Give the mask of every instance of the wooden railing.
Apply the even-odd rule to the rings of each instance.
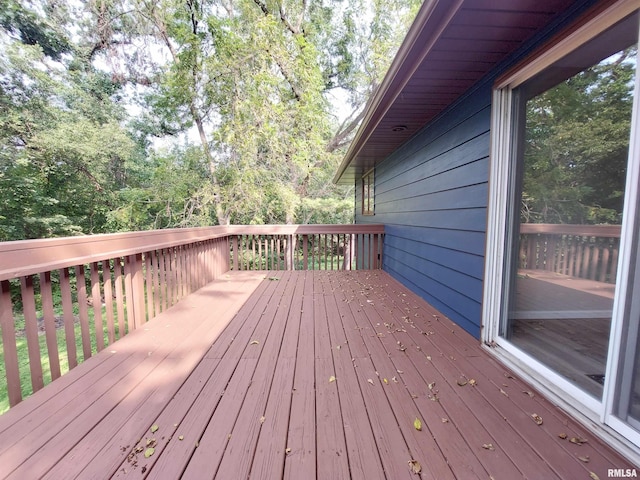
[[[546,270],[570,276],[610,283],[615,283],[617,267],[621,226],[617,225],[573,225],[551,224],[521,224],[520,231],[520,247],[519,254],[520,268],[529,269]]]
[[[0,383],[6,378],[6,388],[0,384],[0,412],[20,402],[24,396],[36,391],[173,305],[181,299],[230,270],[335,269],[374,269],[382,267],[383,226],[366,225],[286,225],[282,226],[236,226],[165,230],[0,243],[0,328],[2,336],[2,349],[0,353]]]

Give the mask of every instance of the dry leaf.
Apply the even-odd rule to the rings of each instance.
[[[260,421],[260,424],[263,424],[265,420],[265,416],[262,416],[259,421]]]
[[[485,449],[493,451],[495,450],[495,447],[490,443],[486,444],[484,444],[481,446]]]
[[[459,386],[463,386],[467,385],[468,381],[464,378],[462,377],[457,380],[458,387]]]
[[[177,438],[181,441],[185,438],[183,437],[185,436],[181,435]]]
[[[430,382],[432,383],[428,383],[428,386],[429,390],[433,390],[434,386],[435,386],[435,382]]]
[[[534,398],[534,396],[535,396],[533,392],[527,391],[523,391],[523,393],[527,394],[530,398]]]
[[[565,439],[569,436],[565,433],[561,433],[557,436],[562,439]]]
[[[422,470],[422,468],[419,462],[415,460],[412,460],[408,462],[408,463],[411,470],[414,474],[420,474]]]
[[[151,457],[154,454],[155,450],[153,447],[149,447],[151,448],[147,448],[144,453],[144,457],[147,458]]]
[[[387,379],[388,378],[383,378],[383,382],[386,384],[388,384],[389,383]]]
[[[474,386],[477,384],[476,380],[474,379],[470,379],[469,381],[469,385]]]
[[[330,383],[334,382],[336,381],[336,377],[332,375],[331,377],[330,375],[329,382]]]
[[[500,393],[501,393],[507,397],[509,397],[509,395],[502,389],[500,389]]]
[[[259,341],[258,340],[254,340],[250,342],[250,345],[258,345],[259,343]]]
[[[447,423],[450,421],[446,418],[443,418],[441,419],[442,423]]]
[[[543,420],[542,417],[535,413],[531,415],[531,416],[537,425],[541,425],[543,424]]]
[[[599,476],[595,473],[593,472],[589,472],[590,478],[593,480],[600,480]]]
[[[394,376],[393,378],[392,376],[392,380],[394,383],[398,383],[398,381],[396,377]]]
[[[414,428],[419,431],[423,430],[422,429],[422,423],[420,419],[418,418],[417,417],[414,421]]]
[[[369,378],[367,381],[369,383],[373,385],[374,385],[374,381],[373,380]]]
[[[154,433],[159,429],[158,425],[154,424],[151,428],[151,430],[150,428],[151,433]]]
[[[432,359],[433,358],[429,355],[426,356],[427,360],[431,361]]]
[[[289,454],[291,452],[291,448],[286,448],[285,450],[285,454]]]
[[[581,445],[587,442],[587,439],[586,439],[579,437],[572,437],[569,441],[572,443],[579,445]]]
[[[588,455],[584,455],[586,456],[578,456],[578,459],[585,463],[589,463],[590,459]]]

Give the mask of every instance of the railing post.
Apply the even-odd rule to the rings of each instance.
[[[15,330],[10,290],[10,283],[8,280],[0,281],[0,328],[2,335],[2,340],[9,404],[12,407],[19,403],[22,399],[17,350]]]

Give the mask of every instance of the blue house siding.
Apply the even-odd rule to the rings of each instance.
[[[488,164],[491,90],[488,82],[451,109],[375,168],[375,216],[363,216],[357,211],[356,219],[357,223],[383,223],[386,227],[384,251],[384,269],[476,337],[480,337],[489,163]],[[361,205],[361,186],[359,182],[356,189],[357,206]]]

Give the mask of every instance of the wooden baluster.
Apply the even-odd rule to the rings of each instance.
[[[10,283],[7,279],[0,282],[0,330],[2,334],[2,341],[6,380],[7,384],[9,405],[12,407],[19,403],[22,399],[16,340],[16,335],[13,314],[13,305],[11,300]]]
[[[100,287],[100,281],[98,263],[93,261],[90,265],[90,269],[91,293],[92,293],[91,302],[93,307],[94,317],[94,326],[97,350],[98,352],[104,349],[104,336],[102,316],[102,307]]]
[[[34,393],[44,387],[38,332],[38,326],[35,302],[35,295],[33,281],[33,277],[30,275],[25,277],[21,277],[21,294],[22,298],[25,327],[25,333],[27,341],[31,381]]]
[[[88,316],[88,300],[85,277],[85,269],[83,264],[75,267],[76,277],[76,283],[81,332],[82,345],[83,349],[83,358],[86,360],[91,357],[92,353],[91,341]]]
[[[111,260],[102,260],[104,288],[104,299],[106,315],[107,328],[108,340],[109,344],[113,344],[116,338],[115,333],[113,302],[113,289],[111,265]]]
[[[48,358],[52,380],[59,378],[61,374],[60,362],[57,341],[57,332],[55,322],[54,304],[53,299],[51,276],[51,272],[45,272],[40,275],[40,288],[44,321],[45,333]]]
[[[118,338],[122,338],[126,335],[125,314],[125,303],[123,287],[124,278],[123,277],[123,265],[121,257],[116,257],[113,262],[115,289],[116,306],[118,330]]]
[[[60,285],[65,335],[65,339],[69,369],[75,368],[78,364],[76,343],[75,330],[75,322],[73,310],[72,296],[70,282],[70,273],[68,268],[64,268],[60,270]]]
[[[308,270],[308,236],[309,235],[305,234],[302,237],[303,247],[303,251],[302,255],[303,261],[302,269],[304,270]]]

